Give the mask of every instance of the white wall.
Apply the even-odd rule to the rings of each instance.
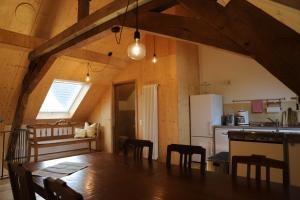
[[[232,100],[245,99],[279,98],[284,97],[288,99],[297,95],[293,92],[252,58],[242,55],[216,48],[204,45],[199,45],[199,56],[200,78],[200,83],[203,85],[204,81],[211,85],[209,86],[201,86],[201,93],[215,93],[223,95],[224,99],[224,103],[232,103]]]

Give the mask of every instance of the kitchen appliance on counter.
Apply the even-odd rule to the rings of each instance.
[[[249,115],[248,111],[240,110],[239,110],[237,114],[237,118],[236,116],[237,121],[237,125],[249,125]]]
[[[226,115],[225,125],[230,126],[234,126],[235,124],[235,117],[233,113],[228,113],[230,114]]]
[[[214,152],[214,139],[213,126],[217,125],[221,125],[221,120],[223,113],[223,109],[222,96],[214,94],[207,94],[203,95],[194,95],[190,96],[190,109],[191,131],[191,145],[201,146],[206,149],[206,158],[213,156]],[[193,155],[192,160],[195,161],[200,162],[200,155]]]

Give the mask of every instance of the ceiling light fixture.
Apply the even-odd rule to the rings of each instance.
[[[89,70],[90,72],[89,67],[90,64],[88,62],[87,68],[87,72],[85,80],[86,82],[90,82],[90,75]]]
[[[157,62],[156,49],[156,45],[155,36],[153,36],[154,52],[153,56],[152,61],[155,65]]]
[[[110,51],[110,52],[107,53],[108,58],[107,62],[106,62],[104,67],[100,70],[97,70],[93,69],[92,65],[89,63],[87,63],[87,73],[85,79],[86,82],[90,82],[91,81],[91,77],[90,74],[93,73],[98,73],[104,71],[109,64],[110,64],[111,58],[113,54],[114,53]]]
[[[146,50],[144,45],[140,42],[140,38],[141,38],[138,26],[138,0],[136,2],[137,6],[136,7],[136,30],[134,34],[134,43],[128,46],[128,54],[129,58],[133,59],[134,60],[140,60],[144,58],[146,54]]]

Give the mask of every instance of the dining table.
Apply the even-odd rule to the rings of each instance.
[[[93,153],[63,158],[26,164],[25,167],[32,172],[38,170],[64,162],[74,162],[87,164],[87,167],[61,179],[65,181],[69,187],[82,194],[85,200],[177,200],[224,200],[259,199],[280,200],[300,200],[300,187],[291,186],[285,187],[279,183],[271,183],[269,184],[262,182],[258,184],[254,181],[250,181],[243,177],[232,178],[230,175],[208,172],[201,174],[199,169],[185,170],[176,165],[172,165],[171,168],[167,168],[165,163],[156,161],[151,162],[146,159],[141,161],[137,161],[132,158],[104,152]],[[33,176],[34,188],[36,193],[45,198],[45,193],[43,183],[45,177]]]

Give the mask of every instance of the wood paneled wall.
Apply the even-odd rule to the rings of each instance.
[[[199,65],[198,46],[191,44],[183,42],[177,41],[176,44],[177,78],[178,82],[178,113],[179,143],[184,144],[190,144],[190,119],[189,100],[189,96],[192,95],[200,94]]]
[[[135,62],[131,64],[121,73],[117,77],[113,79],[113,83],[117,83],[135,79],[137,86],[137,100],[138,108],[137,125],[141,117],[142,111],[140,110],[141,106],[141,97],[142,87],[145,85],[155,83],[159,84],[158,94],[159,120],[159,158],[164,158],[166,153],[166,145],[170,143],[178,143],[178,108],[176,67],[176,42],[173,40],[161,38],[156,38],[158,62],[154,65],[151,61],[153,53],[153,36],[146,36],[147,56],[145,60],[139,62]],[[112,86],[110,86],[104,95],[99,99],[99,103],[95,110],[90,117],[90,121],[96,121],[101,123],[103,127],[104,141],[104,150],[110,152],[112,151],[112,126],[113,122],[112,109]],[[138,132],[137,137],[142,138],[143,134],[140,126],[137,127]]]
[[[158,95],[159,121],[159,160],[164,161],[165,159],[167,145],[173,143],[184,143],[189,144],[189,94],[199,94],[198,49],[196,45],[180,42],[176,42],[175,40],[158,37],[156,39],[158,61],[155,65],[151,61],[153,53],[153,36],[146,35],[147,58],[143,61],[135,62],[130,65],[115,78],[113,79],[113,83],[117,83],[135,79],[137,86],[137,92],[138,112],[137,121],[138,129],[137,138],[143,138],[142,127],[138,125],[142,115],[141,104],[141,98],[142,86],[154,83],[159,84]],[[96,121],[101,123],[103,128],[104,151],[112,152],[112,130],[113,126],[112,99],[113,93],[111,85],[101,98],[97,107],[90,117],[90,121]]]

